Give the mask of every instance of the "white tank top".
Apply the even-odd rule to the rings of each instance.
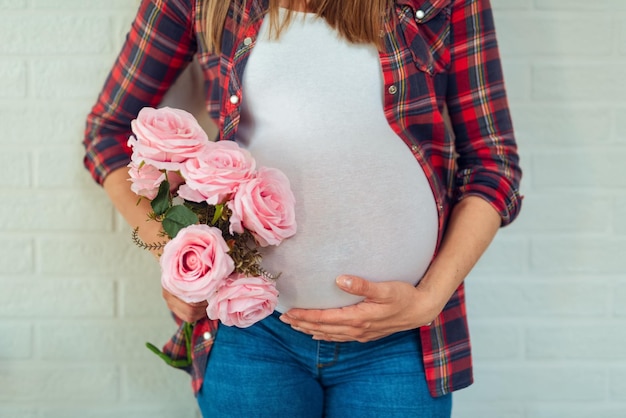
[[[297,234],[279,246],[262,249],[264,269],[281,275],[277,283],[280,294],[278,310],[283,312],[291,308],[332,308],[354,304],[362,299],[339,290],[334,279],[341,274],[357,275],[373,281],[399,280],[416,284],[427,269],[435,249],[438,225],[436,204],[425,174],[407,146],[391,129],[383,113],[383,80],[377,51],[374,46],[352,44],[344,40],[322,19],[307,13],[296,13],[296,18],[277,41],[268,39],[269,19],[265,19],[246,67],[242,83],[242,113],[238,140],[251,151],[259,165],[279,168],[289,177],[296,199]]]

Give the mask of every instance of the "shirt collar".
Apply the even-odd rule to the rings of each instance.
[[[410,7],[415,12],[421,10],[424,14],[423,20],[427,20],[431,15],[435,14],[444,7],[449,5],[453,0],[395,0],[395,4],[400,7],[405,6]]]

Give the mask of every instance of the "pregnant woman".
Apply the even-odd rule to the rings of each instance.
[[[143,106],[156,106],[194,56],[203,71],[206,110],[218,126],[218,140],[232,140],[249,149],[260,165],[275,167],[287,174],[296,199],[297,234],[277,247],[263,249],[263,267],[282,273],[278,281],[279,303],[273,315],[247,328],[228,327],[207,319],[204,304],[188,304],[163,291],[167,305],[180,320],[194,323],[192,381],[200,409],[205,417],[450,417],[452,392],[472,384],[471,356],[462,283],[499,228],[513,221],[520,209],[518,156],[506,96],[489,0],[142,0],[130,33],[87,120],[85,165],[132,227],[140,225],[143,241],[160,241],[157,222],[151,231],[144,222],[151,207],[144,201],[138,205],[127,178],[129,124]],[[172,354],[186,356],[177,335],[167,347]]]

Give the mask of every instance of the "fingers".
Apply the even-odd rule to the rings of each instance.
[[[316,324],[302,323],[298,323],[298,325],[292,323],[291,327],[295,330],[310,335],[313,340],[317,340],[337,342],[355,341],[362,342],[372,341],[383,337],[389,334],[389,330],[372,330],[369,325],[364,328],[339,325]]]
[[[168,307],[177,317],[186,322],[193,323],[206,316],[206,312],[207,302],[193,303],[189,303],[185,302],[163,289],[162,292],[163,297]]]
[[[345,341],[355,341],[364,342],[379,338],[384,334],[388,334],[387,328],[381,332],[373,329],[373,322],[358,314],[356,306],[343,308],[324,310],[300,310],[294,309],[287,312],[280,316],[280,320],[300,332],[311,335],[313,339],[338,342]]]
[[[371,282],[361,278],[354,276],[343,275],[336,278],[336,284],[343,290],[348,293],[356,295],[365,296],[371,296],[372,290]]]
[[[354,305],[335,309],[292,309],[284,313],[280,319],[297,330],[310,335],[315,339],[329,341],[356,341],[363,342],[375,340],[399,331],[418,328],[433,319],[425,310],[422,303],[415,303],[418,299],[415,287],[405,282],[371,282],[364,279],[352,276],[338,276],[337,285],[350,293],[360,295],[365,297],[363,301]]]
[[[348,293],[359,296],[362,296],[369,300],[373,300],[383,302],[393,296],[392,290],[393,288],[389,282],[374,282],[355,276],[343,275],[336,278],[336,283],[339,288]]]

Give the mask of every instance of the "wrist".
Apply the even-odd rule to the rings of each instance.
[[[146,225],[142,225],[142,227],[136,227],[133,234],[133,239],[138,246],[147,250],[156,258],[159,259],[163,252],[163,249],[166,243],[170,240],[164,232],[160,225],[156,222],[148,223],[147,221]]]
[[[427,275],[417,284],[416,289],[420,299],[420,303],[427,303],[428,307],[427,311],[431,313],[432,317],[430,320],[434,320],[439,315],[446,305],[458,287],[458,286],[452,284],[452,282],[436,278],[431,275]]]

